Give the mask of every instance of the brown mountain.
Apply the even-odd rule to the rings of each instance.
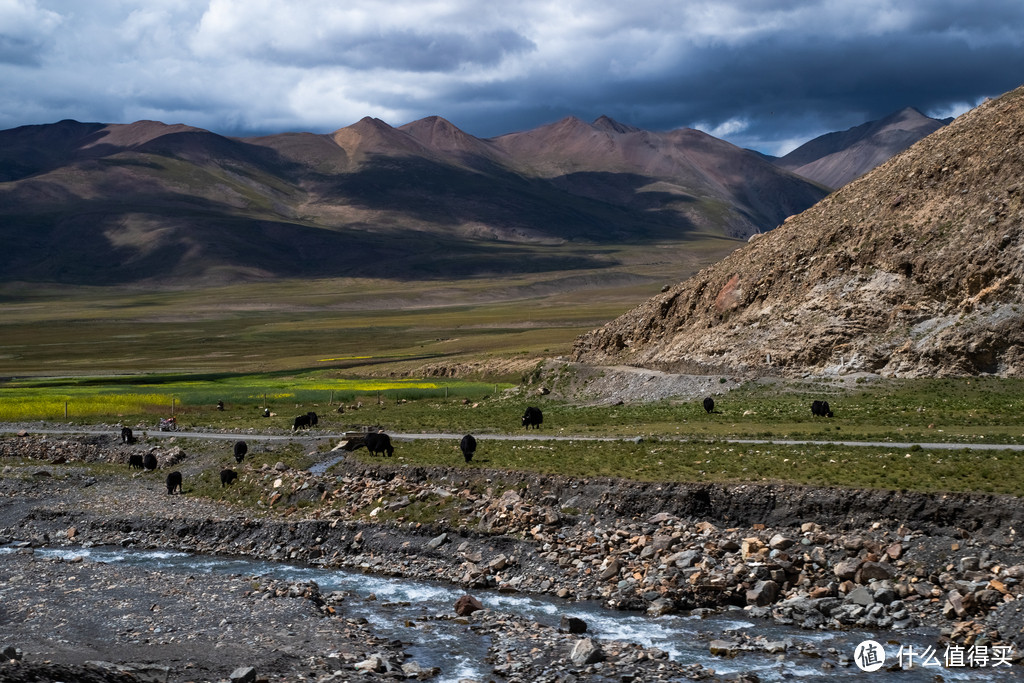
[[[531,131],[485,140],[472,137],[437,116],[396,128],[370,117],[329,134],[291,133],[253,138],[230,138],[192,127],[148,121],[119,125],[69,121],[0,131],[0,238],[8,247],[0,258],[0,280],[86,284],[147,283],[198,283],[293,276],[458,277],[480,274],[604,267],[609,262],[601,250],[609,244],[685,244],[697,237],[736,238],[767,230],[819,200],[827,191],[753,154],[692,130],[653,134],[602,118],[591,125],[572,118]]]
[[[813,139],[775,161],[778,165],[828,187],[838,188],[866,173],[923,138],[949,123],[951,119],[939,120],[928,117],[913,108],[907,108],[876,121],[872,121],[840,132],[829,133]]]
[[[788,222],[678,285],[576,341],[574,359],[599,364],[624,363],[653,368],[698,371],[725,369],[758,373],[849,373],[862,371],[905,377],[986,374],[1024,376],[1024,187],[1024,87],[981,105]]]

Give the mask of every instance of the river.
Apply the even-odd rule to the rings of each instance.
[[[709,655],[710,640],[729,639],[744,634],[762,636],[771,641],[787,641],[798,649],[825,652],[829,647],[852,659],[858,644],[869,639],[883,644],[888,665],[899,660],[898,647],[909,644],[919,653],[932,646],[937,651],[939,666],[923,666],[923,661],[913,660],[913,668],[890,673],[879,671],[901,681],[1020,681],[1020,667],[992,666],[973,668],[942,665],[944,649],[936,633],[920,632],[810,631],[753,618],[741,608],[713,616],[669,615],[653,618],[642,614],[610,611],[595,603],[572,603],[542,596],[473,591],[487,609],[518,615],[545,625],[557,626],[562,616],[578,617],[588,624],[588,635],[601,640],[621,640],[664,650],[672,660],[712,668],[720,675],[732,672],[755,672],[762,681],[800,680],[811,683],[843,677],[870,676],[854,665],[823,670],[822,659],[795,652],[793,647],[784,655],[742,651],[732,660]],[[437,616],[450,614],[455,600],[465,592],[449,584],[370,575],[350,570],[261,561],[242,557],[200,555],[176,551],[127,549],[118,547],[35,548],[35,554],[49,559],[82,557],[91,561],[189,574],[216,572],[299,582],[315,581],[323,594],[342,590],[353,597],[343,602],[345,617],[367,619],[380,636],[405,642],[407,651],[420,665],[440,667],[442,674],[433,680],[439,683],[455,683],[465,678],[486,680],[495,678],[485,662],[489,640],[464,624]],[[0,552],[14,552],[9,546]]]

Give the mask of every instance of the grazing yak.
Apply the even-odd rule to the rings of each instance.
[[[543,416],[542,411],[538,408],[531,406],[527,408],[522,417],[522,425],[528,429],[532,427],[539,429],[540,426],[543,421]]]
[[[143,456],[138,454],[133,454],[129,456],[128,464],[130,469],[143,469],[144,467]]]
[[[318,417],[315,412],[308,412],[307,414],[295,417],[292,428],[294,432],[301,427],[306,429],[318,425]]]
[[[715,405],[714,399],[709,396],[703,399],[703,407],[708,414],[713,413]]]
[[[812,415],[816,417],[833,417],[833,414],[827,401],[816,400],[812,402],[811,409]]]
[[[477,445],[476,439],[471,435],[467,434],[460,440],[460,448],[467,464],[471,461],[476,449]]]
[[[246,454],[248,450],[247,445],[245,441],[237,441],[234,445],[233,452],[236,463],[242,463]]]
[[[151,452],[144,455],[143,462],[144,468],[151,471],[156,469],[158,465],[158,461],[154,454]]]
[[[180,471],[175,471],[168,474],[166,481],[168,494],[182,493],[182,475]]]
[[[131,444],[135,442],[132,430],[127,427],[122,427],[121,432],[121,439],[123,443],[127,444]]]
[[[222,488],[233,484],[238,477],[238,474],[233,470],[229,468],[221,469],[220,477]]]
[[[385,454],[389,457],[393,455],[394,450],[391,444],[390,437],[385,433],[380,432],[376,433],[370,433],[365,436],[364,442],[371,455]]]

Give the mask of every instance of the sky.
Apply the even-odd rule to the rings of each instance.
[[[821,134],[846,129],[911,106],[935,118],[952,117],[1024,83],[1024,0],[305,0],[0,0],[0,129],[70,120],[124,124],[145,119],[187,124],[234,137],[297,131],[328,133],[370,115],[395,126],[439,114],[470,134],[483,138],[530,129],[572,115],[590,122],[602,115],[655,132],[694,127],[740,146],[778,156]]]

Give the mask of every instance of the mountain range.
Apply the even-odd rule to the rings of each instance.
[[[741,249],[576,341],[572,358],[592,364],[627,364],[680,371],[791,374],[846,374],[863,372],[902,377],[973,375],[1024,376],[1024,187],[1024,87],[975,108]]]
[[[833,174],[809,180],[786,167],[811,174],[818,166],[850,172],[866,163],[841,163],[845,143],[861,157],[860,147],[894,129],[890,123],[855,136],[819,139],[776,162],[691,128],[653,133],[602,117],[591,123],[571,117],[527,131],[486,139],[474,138],[438,116],[395,127],[369,117],[329,134],[289,133],[253,138],[229,138],[186,125],[144,121],[128,124],[62,122],[0,131],[0,238],[7,247],[0,257],[0,281],[187,286],[290,277],[384,277],[404,279],[454,278],[533,271],[563,271],[607,266],[607,245],[676,245],[682,251],[703,238],[739,242],[773,228],[827,196]]]
[[[909,107],[875,121],[871,121],[844,131],[830,133],[817,137],[773,162],[778,165],[828,187],[839,188],[876,167],[898,153],[903,151],[919,140],[951,122],[953,118],[937,119],[926,116],[914,108]]]

